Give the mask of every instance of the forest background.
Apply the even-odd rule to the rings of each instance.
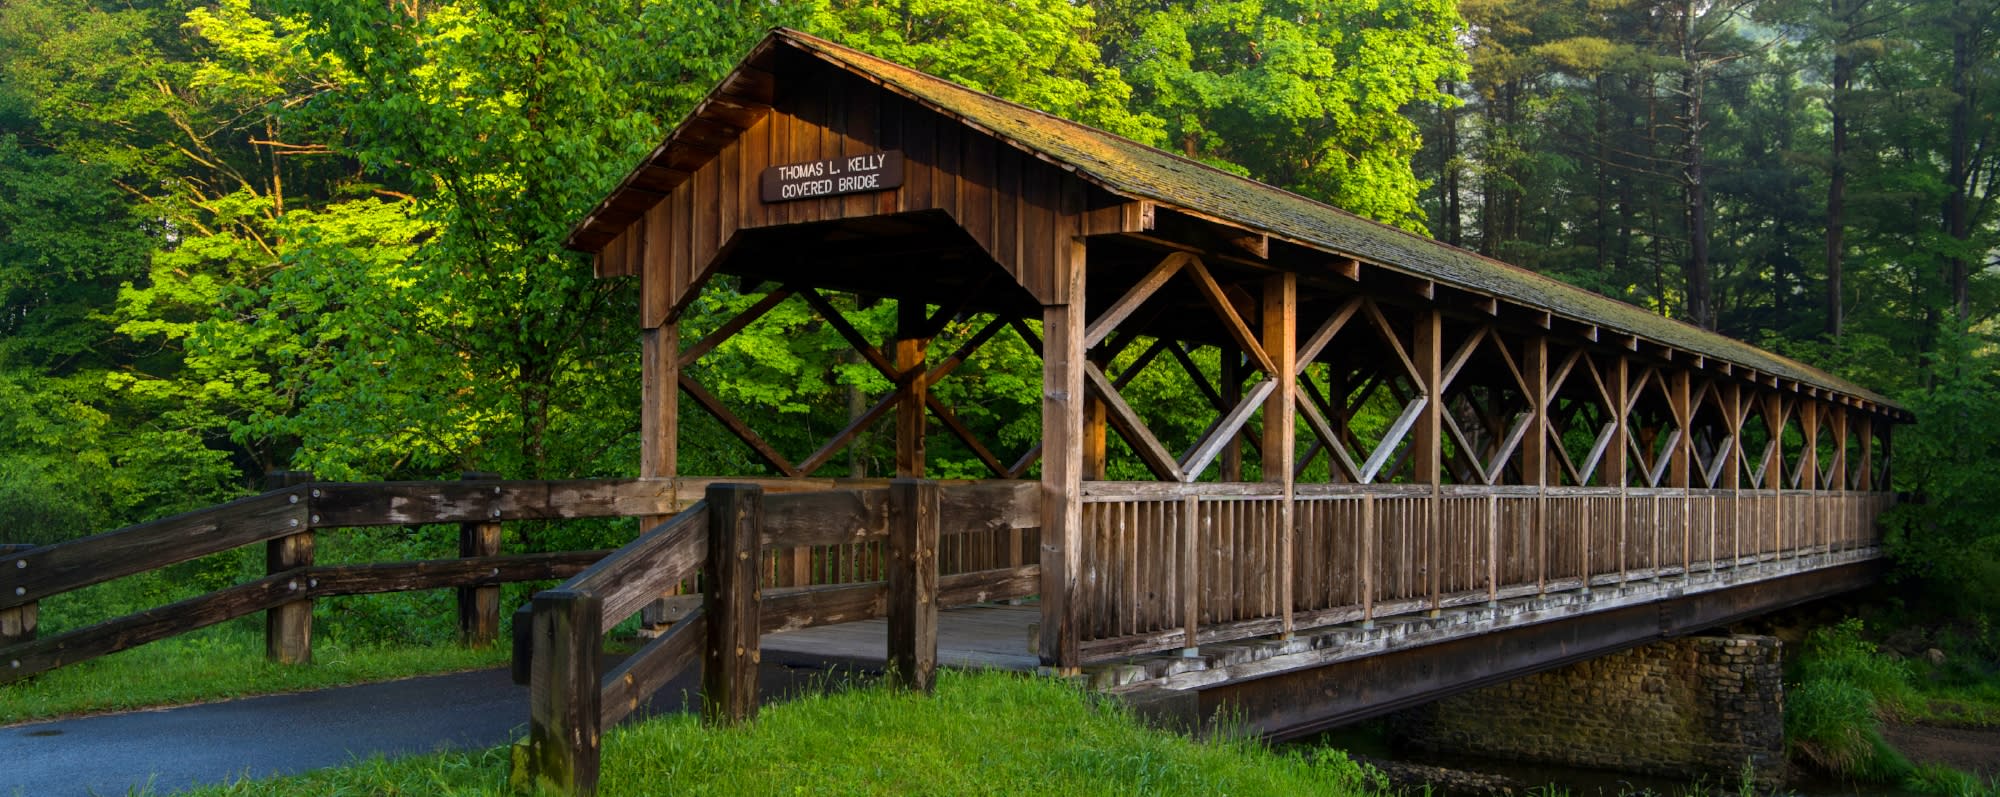
[[[1899,398],[1921,419],[1896,435],[1896,487],[1923,499],[1895,515],[1891,537],[1905,576],[1949,595],[2000,660],[2000,484],[1988,459],[2000,449],[2000,375],[1994,346],[2000,175],[2000,8],[1985,0],[844,0],[580,0],[571,3],[300,0],[9,0],[0,6],[0,542],[50,543],[254,492],[266,471],[295,468],[333,479],[430,479],[481,470],[519,479],[633,475],[638,459],[639,342],[634,284],[593,279],[586,259],[559,249],[564,233],[773,25],[793,26],[1792,355]],[[702,380],[779,444],[808,445],[845,422],[851,401],[888,388],[805,310],[786,305],[700,361]],[[1038,440],[1034,359],[1023,347],[990,346],[945,387],[983,397],[961,415],[1004,444]],[[758,462],[703,416],[684,414],[683,473],[757,474]],[[729,285],[705,295],[681,330],[696,337],[757,299],[756,285]],[[891,440],[864,437],[844,465],[854,475],[882,475]],[[516,549],[603,543],[547,535],[524,523],[507,544]],[[211,562],[174,573],[190,589],[237,574]],[[407,529],[366,543],[375,554],[428,545]],[[893,319],[857,301],[856,321],[879,336]],[[936,475],[979,475],[941,446]],[[407,617],[382,617],[375,634],[407,639]],[[1167,403],[1190,387],[1161,383],[1134,388]]]

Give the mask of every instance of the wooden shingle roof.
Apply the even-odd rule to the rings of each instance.
[[[1363,218],[1315,200],[1210,167],[1181,156],[987,94],[796,30],[775,29],[646,162],[572,232],[566,245],[595,252],[642,212],[646,202],[627,193],[653,194],[659,187],[639,188],[638,182],[671,180],[672,162],[690,157],[676,143],[709,134],[700,128],[704,115],[742,113],[744,88],[771,77],[759,64],[770,65],[774,48],[789,47],[853,74],[1060,167],[1112,193],[1253,230],[1278,240],[1366,263],[1635,338],[1876,404],[1889,414],[1906,417],[1908,413],[1884,396],[1811,366],[1756,347],[1503,262]]]

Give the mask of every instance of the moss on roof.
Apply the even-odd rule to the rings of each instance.
[[[1360,217],[1306,197],[1224,172],[1163,150],[988,95],[908,67],[796,31],[778,29],[773,36],[880,83],[904,95],[1068,167],[1109,190],[1218,218],[1313,248],[1349,256],[1580,321],[1892,407],[1898,406],[1879,394],[1808,365],[1512,265]]]

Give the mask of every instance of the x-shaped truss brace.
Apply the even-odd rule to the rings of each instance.
[[[921,375],[925,407],[941,424],[968,447],[990,471],[1000,478],[1017,478],[1040,457],[1038,445],[1011,466],[1002,464],[950,407],[937,398],[929,387],[953,372],[992,337],[1010,326],[1039,353],[1039,342],[1020,320],[995,317],[959,346],[950,357],[927,369],[922,364],[899,370],[845,318],[843,314],[815,289],[787,286],[771,292],[680,353],[679,387],[762,459],[789,478],[812,475],[896,406],[897,396]],[[697,360],[792,296],[803,298],[868,363],[897,387],[865,410],[807,458],[794,465],[691,375],[688,370]],[[958,308],[944,308],[925,325],[936,330]]]

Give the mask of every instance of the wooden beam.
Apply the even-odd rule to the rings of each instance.
[[[646,478],[669,477],[677,475],[679,388],[683,357],[679,351],[678,324],[668,323],[642,332],[641,439],[640,476]]]
[[[712,332],[683,351],[675,358],[677,367],[683,368],[693,364],[701,357],[768,313],[772,309],[792,295],[792,291],[786,288],[779,288],[768,293],[743,311],[734,316]],[[660,329],[678,326],[670,323],[661,325]],[[679,345],[676,337],[675,346]]]
[[[1544,335],[1532,335],[1526,343],[1523,373],[1531,415],[1530,427],[1527,431],[1526,446],[1522,451],[1524,483],[1545,487],[1549,484],[1549,465],[1547,456],[1550,433],[1549,413],[1553,395],[1548,364],[1549,357],[1548,338]],[[1536,523],[1539,530],[1543,521],[1538,510]],[[1535,556],[1543,556],[1538,546]]]
[[[1333,260],[1328,266],[1328,270],[1340,277],[1349,281],[1358,282],[1361,278],[1361,262],[1354,258],[1348,257]]]
[[[934,690],[937,661],[938,569],[938,549],[941,527],[939,486],[936,482],[897,478],[889,487],[888,584],[887,628],[888,646],[888,668],[895,683],[907,689],[928,694]]]
[[[805,475],[773,447],[688,374],[684,372],[679,375],[679,386],[706,411],[724,425],[727,430],[751,447],[754,452],[783,475],[795,477]]]
[[[760,595],[759,569],[761,565],[762,489],[753,485],[720,484],[709,486],[704,500],[708,508],[708,543],[703,610],[707,620],[706,654],[702,676],[702,718],[707,724],[731,726],[754,720],[758,706],[758,668],[761,644]]]
[[[1231,300],[1199,259],[1191,259],[1186,268],[1195,278],[1201,293],[1229,333],[1241,348],[1258,366],[1265,374],[1275,374],[1275,367],[1262,348],[1261,341],[1251,331],[1235,309]]]
[[[1684,488],[1690,487],[1692,474],[1693,406],[1691,399],[1691,372],[1685,369],[1676,369],[1666,380],[1669,406],[1679,433],[1668,453],[1669,463],[1668,486]]]
[[[1327,345],[1360,308],[1363,300],[1359,297],[1352,297],[1342,304],[1310,337],[1305,343],[1297,348],[1293,366],[1294,374],[1300,373],[1313,364]]]
[[[1329,421],[1312,400],[1303,394],[1309,389],[1302,384],[1297,387],[1301,394],[1295,396],[1296,405],[1302,411],[1309,429],[1313,431],[1319,443],[1329,451],[1330,459],[1338,471],[1354,482],[1361,483],[1360,470],[1353,460],[1351,452],[1341,442],[1337,433],[1332,427]]]
[[[1129,316],[1185,266],[1196,261],[1191,254],[1176,252],[1165,257],[1131,288],[1086,327],[1083,338],[1085,349],[1097,346]]]
[[[1177,468],[1179,480],[1185,482],[1194,482],[1220,452],[1224,444],[1233,439],[1249,418],[1274,392],[1278,380],[1268,377],[1255,384],[1234,409],[1219,420],[1189,453],[1185,461],[1178,463]]]
[[[1090,393],[1102,401],[1108,412],[1107,420],[1131,445],[1135,452],[1157,478],[1180,482],[1188,480],[1175,459],[1157,439],[1096,365],[1085,361],[1081,366]],[[1081,441],[1078,441],[1079,468],[1081,468]],[[1045,432],[1044,443],[1046,448],[1049,439]],[[1081,427],[1082,419],[1079,414],[1077,426]]]
[[[1085,257],[1082,244],[1073,241],[1066,244],[1072,260],[1066,294],[1072,303],[1043,307],[1043,378],[1041,407],[1042,451],[1041,610],[1041,637],[1038,649],[1042,664],[1062,673],[1075,673],[1082,663],[1080,648],[1082,597],[1078,582],[1082,571],[1082,432],[1086,373],[1097,371],[1086,359],[1085,332]]]
[[[500,591],[496,585],[459,587],[456,595],[460,644],[479,646],[492,644],[498,638]],[[463,560],[499,556],[501,548],[502,525],[498,523],[463,523],[459,529],[459,555]],[[497,478],[497,474],[469,472],[461,475],[461,480],[475,480]]]
[[[905,478],[924,478],[927,466],[925,398],[928,394],[926,355],[928,339],[920,336],[927,319],[927,308],[924,302],[905,298],[898,301],[898,337],[895,343],[896,397],[896,475]]]
[[[1372,483],[1384,465],[1404,438],[1426,413],[1434,403],[1428,396],[1418,395],[1407,404],[1401,414],[1385,432],[1381,440],[1360,469],[1360,483]],[[1413,444],[1412,450],[1417,450]]]

